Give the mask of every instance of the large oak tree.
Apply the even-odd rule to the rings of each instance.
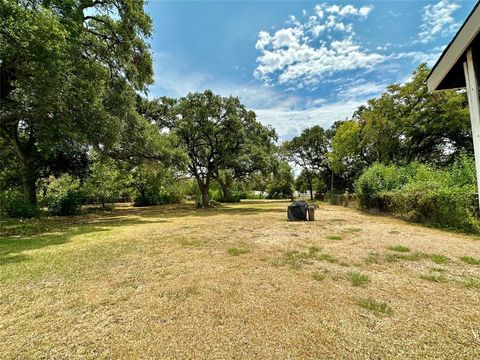
[[[246,109],[237,97],[222,97],[208,90],[202,93],[191,93],[178,100],[167,98],[156,99],[152,117],[162,129],[166,128],[176,137],[188,156],[188,170],[190,174],[197,182],[202,197],[201,206],[210,206],[209,189],[213,181],[217,180],[221,182],[228,196],[228,181],[221,177],[227,173],[238,179],[268,166],[268,157],[273,147],[274,131],[260,124],[256,119],[255,113]]]
[[[6,0],[1,2],[2,25],[0,29],[0,134],[3,144],[12,148],[20,166],[25,199],[32,204],[36,204],[36,186],[38,179],[51,173],[78,169],[91,145],[103,150],[112,147],[116,143],[128,120],[135,121],[137,115],[135,107],[136,92],[144,90],[153,80],[151,55],[144,39],[151,34],[151,20],[143,10],[143,0]]]

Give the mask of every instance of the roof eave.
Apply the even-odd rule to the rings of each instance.
[[[437,90],[439,86],[464,53],[480,31],[480,0],[469,15],[467,19],[438,59],[427,78],[427,85],[430,91]],[[449,88],[445,86],[442,88]]]

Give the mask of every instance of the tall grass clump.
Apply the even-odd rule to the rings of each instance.
[[[465,155],[461,155],[453,165],[445,169],[439,169],[426,165],[414,162],[406,166],[374,164],[366,170],[355,183],[355,188],[360,207],[364,209],[374,209],[381,211],[393,213],[407,220],[435,225],[436,226],[453,228],[464,231],[478,233],[480,232],[480,222],[477,217],[478,210],[477,206],[475,168],[473,159]]]

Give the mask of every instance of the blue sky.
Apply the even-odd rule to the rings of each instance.
[[[149,97],[164,96],[182,97],[189,92],[211,89],[218,94],[239,96],[248,108],[255,110],[260,122],[275,127],[281,139],[286,140],[300,133],[304,128],[315,125],[329,127],[334,121],[348,118],[358,106],[382,92],[388,84],[405,82],[420,62],[434,63],[474,6],[475,1],[333,1],[323,2],[281,1],[151,1],[146,7],[154,22],[154,34],[150,41],[154,58],[155,84],[150,87]]]

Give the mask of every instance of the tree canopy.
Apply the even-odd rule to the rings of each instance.
[[[305,129],[299,136],[295,137],[290,141],[288,141],[283,144],[283,148],[286,158],[302,168],[303,174],[309,186],[309,188],[311,199],[313,199],[313,192],[314,188],[313,183],[315,178],[319,172],[324,171],[328,169],[328,162],[329,140],[327,134],[323,128],[317,125],[310,128]]]
[[[155,103],[156,112],[152,116],[160,127],[168,129],[178,140],[187,154],[189,159],[187,168],[189,173],[196,181],[202,196],[201,205],[209,206],[209,189],[212,181],[219,180],[224,186],[228,186],[228,181],[221,177],[227,173],[232,179],[240,178],[268,166],[269,156],[273,148],[272,142],[275,137],[275,132],[257,122],[255,113],[246,109],[236,97],[222,97],[208,90],[202,93],[192,93],[177,100],[166,98],[160,98]]]
[[[0,75],[1,79],[0,108],[0,136],[13,148],[21,169],[24,197],[32,204],[36,204],[36,183],[39,178],[47,176],[53,172],[77,171],[84,165],[89,145],[104,149],[114,146],[123,130],[127,119],[134,119],[136,114],[135,103],[136,91],[143,91],[153,80],[151,53],[145,39],[151,32],[151,21],[143,8],[143,1],[128,0],[36,1],[18,1],[9,0],[1,2],[2,24],[0,31]]]

